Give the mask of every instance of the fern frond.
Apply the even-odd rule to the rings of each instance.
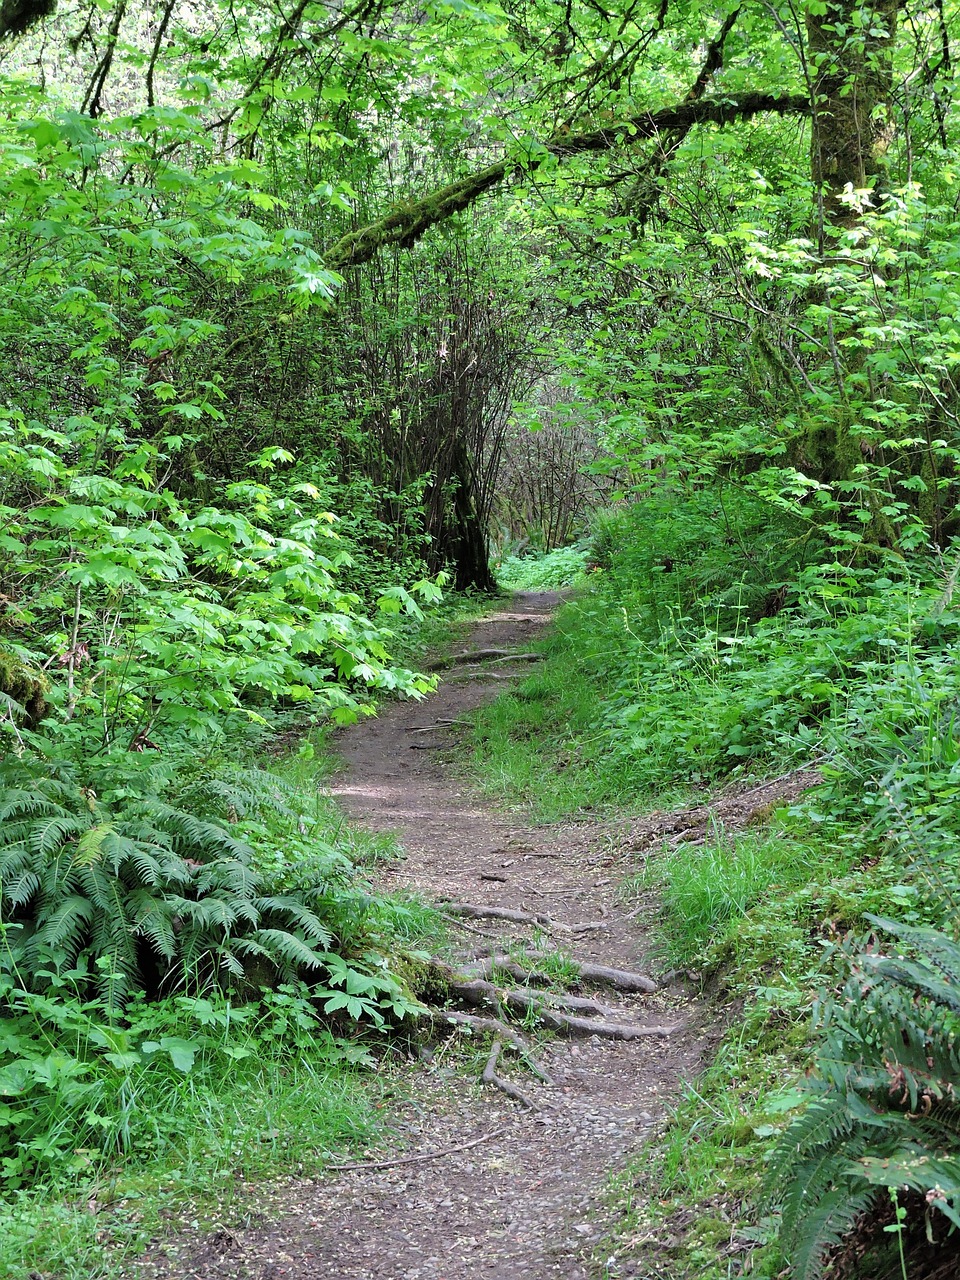
[[[73,860],[75,866],[89,866],[103,858],[105,844],[114,832],[112,823],[104,822],[88,828],[78,840]]]
[[[4,878],[2,885],[2,895],[6,904],[11,907],[19,907],[29,902],[36,892],[40,885],[40,878],[33,870],[24,871],[17,879]]]
[[[868,915],[867,919],[875,926],[896,937],[901,938],[922,955],[924,961],[937,967],[952,983],[960,983],[960,945],[946,935],[932,928],[906,925],[881,917]],[[869,955],[861,958],[862,962],[875,966],[884,960],[880,957]]]
[[[30,845],[39,856],[48,856],[57,851],[69,837],[84,832],[90,825],[80,816],[69,814],[44,817],[35,824],[30,834]]]
[[[782,1135],[770,1161],[766,1179],[768,1203],[777,1198],[781,1184],[798,1164],[819,1147],[831,1145],[850,1133],[854,1126],[842,1095],[834,1094],[811,1102],[804,1111],[791,1122]]]
[[[305,906],[302,900],[292,895],[279,895],[256,899],[256,907],[262,915],[272,912],[285,916],[292,923],[299,927],[311,940],[325,949],[331,945],[333,935],[320,920],[315,913]]]
[[[286,965],[292,968],[320,968],[323,964],[322,956],[296,935],[283,930],[267,928],[256,930],[252,940],[260,944],[271,958],[283,960]],[[238,939],[234,944],[239,950],[242,939]]]
[[[821,1199],[803,1224],[803,1233],[791,1258],[793,1276],[798,1280],[822,1280],[828,1252],[839,1246],[845,1236],[855,1225],[858,1219],[869,1209],[878,1192],[872,1189],[853,1194],[843,1188],[835,1188]]]
[[[175,849],[195,857],[199,854],[209,856],[225,854],[247,862],[252,856],[252,851],[246,843],[237,839],[216,823],[199,818],[188,811],[154,801],[150,806],[150,813],[159,828],[169,835]]]
[[[182,899],[176,899],[178,913],[194,928],[202,931],[211,930],[221,930],[228,933],[239,918],[238,906],[242,905],[212,895],[208,895],[197,901]],[[259,918],[254,912],[254,919],[251,923],[257,923]]]
[[[63,950],[73,961],[79,953],[95,914],[90,902],[85,896],[73,895],[62,900],[52,912],[41,922],[34,936],[35,946]]]
[[[911,960],[868,957],[873,972],[889,980],[897,983],[930,1000],[935,1004],[949,1009],[955,1013],[960,1013],[960,987],[949,985],[954,980],[943,981],[936,976],[926,967]]]
[[[146,890],[140,889],[131,891],[128,899],[134,934],[147,938],[155,954],[171,963],[177,954],[176,933],[169,904],[156,898]]]
[[[23,790],[7,790],[0,805],[0,828],[12,818],[19,817],[68,817],[69,811],[40,792]]]

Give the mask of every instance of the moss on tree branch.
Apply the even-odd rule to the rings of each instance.
[[[499,185],[514,171],[536,169],[541,162],[536,155],[523,161],[513,158],[505,159],[450,184],[421,199],[394,209],[382,218],[342,237],[324,257],[328,268],[340,271],[369,261],[380,249],[393,245],[411,247],[431,227],[468,208],[486,192]],[[717,98],[685,101],[674,106],[615,122],[598,130],[553,135],[544,145],[545,152],[562,160],[573,156],[610,150],[656,136],[663,131],[688,130],[699,123],[728,124],[764,113],[803,115],[811,112],[808,98],[797,95],[775,95],[756,93]]]

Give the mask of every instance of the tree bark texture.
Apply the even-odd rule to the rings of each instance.
[[[842,225],[856,222],[856,211],[841,199],[847,185],[859,190],[877,186],[884,169],[884,155],[890,140],[889,102],[892,88],[892,56],[896,30],[897,0],[832,0],[809,5],[806,16],[808,48],[813,75],[814,104],[811,149],[812,176],[816,189],[823,193],[825,219]]]

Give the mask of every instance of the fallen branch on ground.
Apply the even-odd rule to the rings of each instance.
[[[505,1130],[501,1127],[466,1143],[439,1149],[435,1151],[416,1155],[371,1162],[350,1162],[326,1165],[326,1169],[336,1171],[353,1171],[376,1170],[431,1160],[468,1150],[503,1134]]]
[[[444,718],[436,720],[434,724],[429,726],[404,726],[404,732],[420,734],[425,733],[436,732],[454,727],[471,727],[468,721]]]
[[[484,662],[508,661],[529,662],[540,660],[542,655],[528,652],[524,653],[517,653],[504,649],[482,649],[461,653],[448,655],[430,662],[426,667],[426,671],[441,671],[453,666]]]
[[[499,936],[493,932],[477,928],[469,924],[465,921],[447,912],[439,912],[442,918],[459,927],[480,937],[491,938],[499,941]]]

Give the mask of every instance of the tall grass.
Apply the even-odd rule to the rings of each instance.
[[[686,844],[652,857],[637,882],[645,888],[657,887],[663,903],[662,939],[664,952],[674,964],[687,965],[701,957],[709,946],[720,946],[737,931],[740,921],[754,907],[806,884],[825,871],[823,846],[799,840],[780,829],[727,834],[717,827],[702,845]]]

